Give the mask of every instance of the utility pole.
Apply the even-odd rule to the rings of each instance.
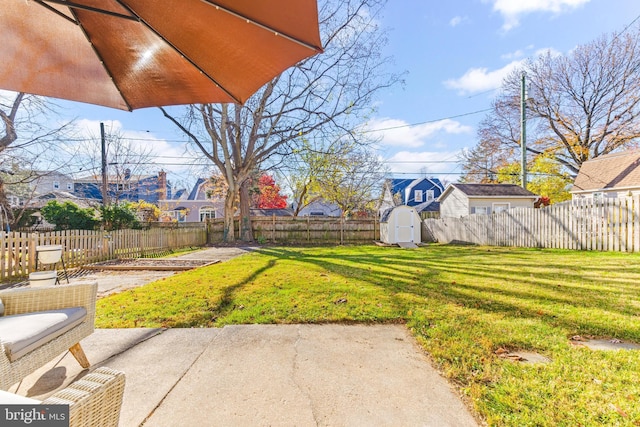
[[[526,141],[526,74],[523,70],[521,80],[521,180],[522,188],[527,189],[527,164]]]
[[[102,192],[103,206],[109,206],[108,186],[107,163],[106,149],[106,145],[104,127],[104,123],[100,122],[101,140],[101,162],[102,184]]]

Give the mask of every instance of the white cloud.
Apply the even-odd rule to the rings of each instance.
[[[443,133],[448,134],[455,134],[472,133],[474,129],[456,121],[449,119],[442,120],[434,122],[411,126],[406,121],[395,119],[386,118],[375,120],[370,122],[368,127],[375,135],[381,137],[381,145],[391,147],[416,148],[425,145],[427,140]]]
[[[455,27],[461,24],[469,21],[469,20],[468,16],[456,16],[450,20],[449,24],[451,27]]]
[[[491,71],[487,68],[474,68],[470,69],[462,76],[456,79],[445,80],[444,85],[448,88],[456,90],[462,95],[481,92],[499,88],[503,80],[508,74],[521,65],[522,61],[513,61],[499,69]]]
[[[493,4],[493,10],[499,12],[504,18],[503,30],[508,31],[519,25],[520,21],[520,17],[526,14],[536,12],[544,12],[558,14],[566,12],[577,8],[589,2],[591,0],[491,0]]]

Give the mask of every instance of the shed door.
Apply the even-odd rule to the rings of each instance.
[[[396,242],[414,242],[414,228],[412,211],[408,209],[399,209],[396,213]]]

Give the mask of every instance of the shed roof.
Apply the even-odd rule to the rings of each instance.
[[[635,150],[609,154],[592,159],[583,163],[575,180],[572,192],[590,191],[606,189],[636,187],[640,187],[640,150]]]
[[[385,210],[382,214],[380,220],[381,223],[385,223],[389,221],[391,215],[395,210],[406,209],[410,210],[416,213],[417,214],[416,208],[405,205],[397,205],[399,206],[392,207]]]
[[[459,190],[469,197],[514,197],[535,198],[539,197],[533,193],[515,184],[460,184],[456,183],[449,186]]]

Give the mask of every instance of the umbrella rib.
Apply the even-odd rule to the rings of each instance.
[[[283,37],[288,40],[306,48],[314,51],[318,53],[322,53],[324,48],[315,46],[308,43],[295,37],[279,31],[267,25],[234,11],[211,0],[200,0],[204,3],[216,8],[216,10],[220,10],[254,25],[258,26],[260,28],[274,33],[274,35]]]
[[[187,61],[211,81],[228,96],[237,103],[242,104],[243,102],[237,97],[230,92],[214,78],[210,75],[183,52],[148,23],[131,8],[120,0],[114,0],[138,19],[135,19],[145,26],[174,50],[178,53]]]
[[[41,0],[34,0],[34,2],[44,7],[48,10],[52,12],[65,19],[74,24],[79,25],[79,23],[75,20],[54,8],[43,1]]]
[[[115,17],[136,21],[140,21],[139,20],[138,16],[126,15],[102,9],[71,2],[64,0],[43,0],[49,3],[59,4],[67,7],[99,13]],[[40,4],[41,0],[35,0]],[[54,10],[54,8],[48,7]]]
[[[112,82],[115,82],[113,74],[106,64],[103,57],[94,45],[84,27],[80,22],[77,17],[75,11],[71,9],[70,11],[74,16],[77,21],[78,19],[78,24],[84,36],[89,43],[97,58],[99,59],[100,63]],[[118,91],[122,100],[126,106],[129,111],[133,110],[129,102],[117,84],[114,84],[115,89]]]

